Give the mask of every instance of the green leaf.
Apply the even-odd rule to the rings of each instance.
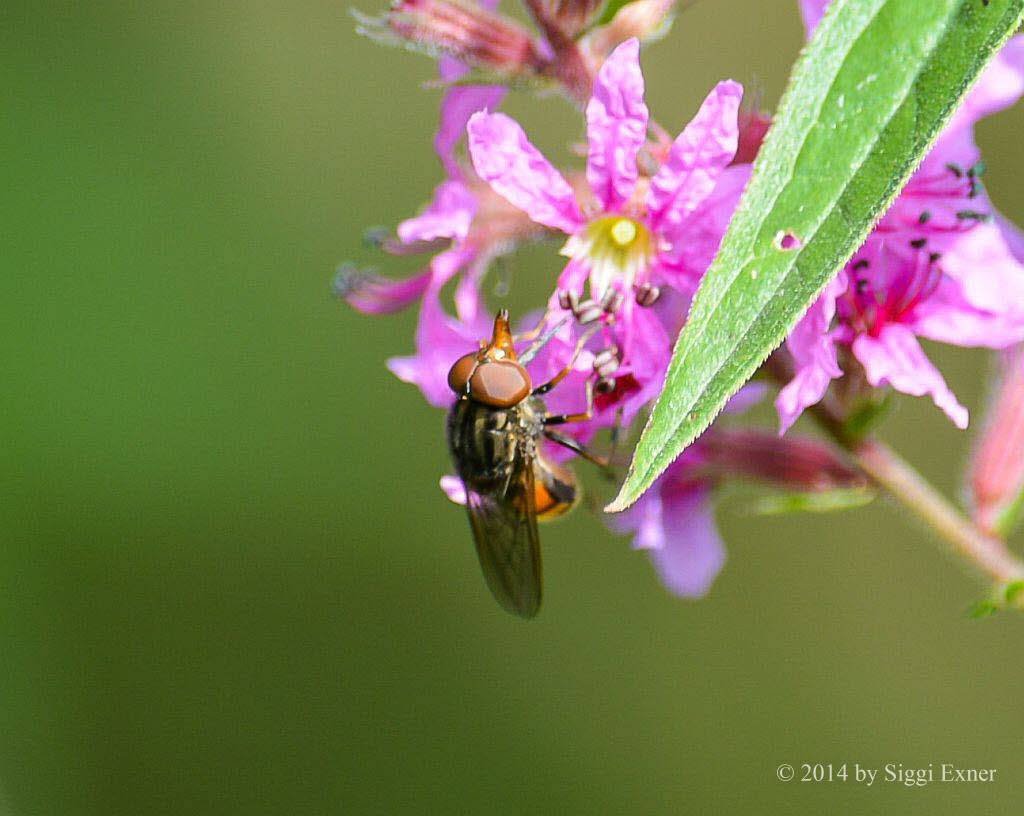
[[[602,26],[611,22],[621,9],[630,4],[631,0],[608,0],[601,12],[595,24],[597,26]]]
[[[1020,490],[1016,496],[1000,513],[995,523],[995,529],[998,534],[1007,539],[1011,535],[1024,519],[1024,485],[1022,485]]]
[[[893,390],[886,389],[876,393],[854,408],[843,424],[843,431],[850,439],[860,439],[867,435],[873,428],[889,411],[893,404]]]
[[[977,619],[984,618],[996,614],[999,610],[999,606],[994,602],[987,600],[976,601],[968,610],[967,613],[968,618]]]
[[[857,248],[914,169],[979,71],[1020,22],[1024,0],[849,0],[833,3],[795,69],[748,186],[715,260],[697,292],[688,321],[677,342],[663,392],[653,410],[620,493],[606,509],[613,512],[627,508],[710,423],[726,402],[780,343],[829,280]],[[779,246],[787,233],[799,239],[791,249]]]
[[[863,488],[851,488],[817,492],[784,492],[759,497],[753,504],[751,510],[756,515],[780,515],[796,513],[824,513],[844,511],[865,506],[875,498],[875,491]]]
[[[1024,581],[1019,580],[1008,583],[1006,586],[1003,593],[1006,604],[1011,605],[1013,604],[1024,590]]]

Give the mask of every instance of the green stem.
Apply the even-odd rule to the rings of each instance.
[[[870,437],[860,438],[852,436],[846,431],[836,411],[826,402],[811,410],[823,429],[841,446],[846,449],[867,476],[921,520],[958,555],[993,583],[1001,585],[1024,579],[1024,563],[1012,554],[1002,540],[983,531],[975,525],[898,454],[883,443]]]

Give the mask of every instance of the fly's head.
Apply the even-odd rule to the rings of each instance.
[[[460,357],[451,368],[448,375],[448,384],[456,394],[494,408],[507,408],[520,404],[531,394],[532,384],[529,374],[523,365],[519,363],[514,347],[507,311],[502,309],[496,317],[491,341],[482,343],[479,350]]]

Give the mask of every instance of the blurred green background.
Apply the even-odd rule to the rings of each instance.
[[[414,213],[440,175],[430,147],[438,97],[430,61],[357,38],[344,2],[163,0],[151,3],[7,3],[3,18],[3,296],[0,410],[0,806],[12,814],[669,813],[994,812],[1019,806],[1023,618],[965,619],[964,610],[982,591],[897,509],[884,503],[841,516],[753,519],[727,501],[719,515],[731,558],[708,599],[694,604],[670,597],[646,561],[585,511],[545,531],[547,596],[542,616],[527,625],[500,612],[481,581],[464,516],[441,497],[436,479],[447,468],[442,416],[382,367],[386,357],[410,350],[413,314],[371,320],[348,311],[328,294],[336,262],[372,260],[360,233]],[[673,130],[684,124],[711,83],[731,75],[774,105],[802,38],[794,0],[703,0],[681,14],[670,37],[644,54],[652,111]],[[993,784],[915,788],[777,782],[781,762],[955,764],[999,769]],[[971,442],[925,400],[904,400],[885,431],[925,472],[954,492]],[[1006,214],[1024,222],[1020,108],[982,126],[990,189]],[[582,120],[562,101],[513,97],[506,109],[524,118],[544,149],[564,150]],[[955,390],[977,412],[986,364],[981,352],[933,350]],[[550,285],[551,269],[520,261],[515,287],[538,293]]]

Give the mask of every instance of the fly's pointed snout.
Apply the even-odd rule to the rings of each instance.
[[[513,339],[509,322],[509,317],[507,309],[502,309],[496,314],[492,339],[488,351],[490,356],[500,359],[517,360],[514,348]]]

